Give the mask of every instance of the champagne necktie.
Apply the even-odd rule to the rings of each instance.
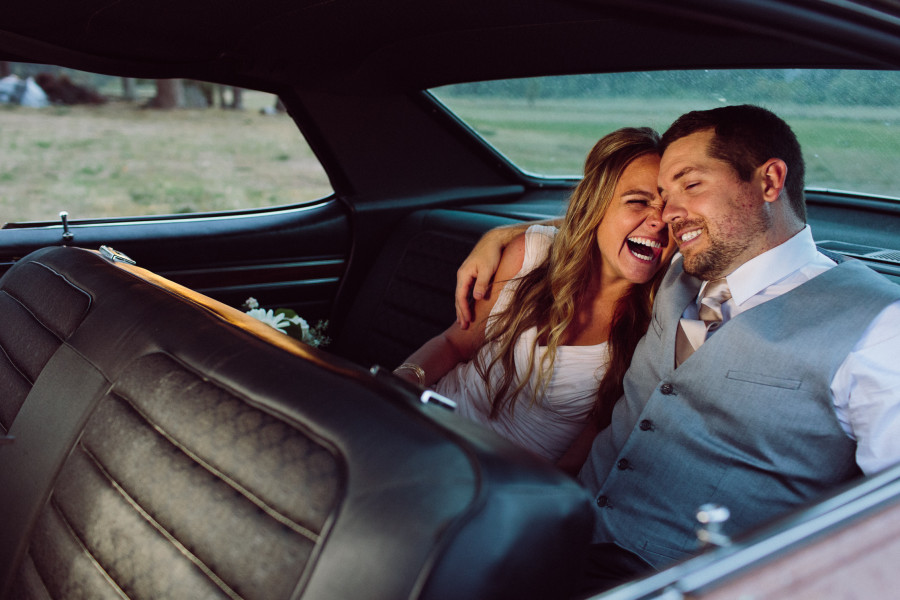
[[[708,282],[700,302],[699,315],[699,320],[686,319],[682,318],[679,323],[676,339],[675,363],[677,367],[700,347],[707,337],[721,325],[722,319],[721,305],[732,297],[725,278],[722,278]]]

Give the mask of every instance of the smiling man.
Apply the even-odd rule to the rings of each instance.
[[[660,174],[660,191],[667,203],[667,221],[671,226],[684,260],[685,271],[704,280],[722,277],[744,262],[783,243],[804,228],[806,216],[803,195],[804,165],[799,145],[788,126],[772,114],[755,107],[741,106],[706,112],[687,113],[666,132],[665,151]],[[721,121],[720,134],[716,130],[716,124]]]
[[[803,160],[799,144],[787,124],[766,109],[744,105],[689,113],[679,118],[663,136],[658,190],[665,203],[663,217],[680,248],[656,298],[650,328],[637,347],[610,425],[597,434],[578,479],[594,496],[597,516],[586,589],[602,589],[648,569],[659,568],[698,551],[696,509],[709,502],[726,506],[732,514],[724,532],[734,536],[810,501],[862,473],[871,474],[900,461],[900,373],[895,358],[900,352],[900,288],[857,262],[828,257],[816,249],[805,213]]]
[[[598,435],[578,479],[595,495],[597,510],[594,571],[598,585],[645,562],[656,569],[697,550],[695,512],[709,501],[726,506],[732,514],[726,532],[735,535],[809,501],[862,472],[872,473],[900,460],[900,373],[891,357],[900,351],[900,288],[856,262],[838,263],[817,251],[805,215],[803,188],[804,165],[799,145],[788,125],[767,110],[751,106],[737,106],[685,114],[664,134],[659,189],[666,206],[663,215],[680,249],[660,290],[651,327],[637,349],[610,427]]]

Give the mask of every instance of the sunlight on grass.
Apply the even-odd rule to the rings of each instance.
[[[245,110],[193,109],[166,111],[143,110],[139,106],[151,92],[145,89],[137,103],[114,101],[104,106],[52,107],[41,109],[0,106],[0,156],[3,160],[0,175],[0,221],[55,221],[60,210],[67,210],[73,219],[222,211],[296,204],[317,200],[332,193],[326,174],[290,118],[284,114],[264,115],[259,110],[273,106],[274,96],[250,91],[244,93]],[[599,138],[618,127],[642,125],[664,131],[677,116],[687,111],[721,106],[725,99],[708,94],[700,99],[635,97],[517,98],[456,94],[446,97],[436,91],[447,105],[523,171],[550,176],[580,176],[586,152]],[[805,151],[808,186],[853,191],[896,197],[900,195],[896,165],[900,163],[900,115],[895,108],[783,104],[767,106],[791,123]]]
[[[650,100],[643,98],[593,99],[520,99],[454,96],[440,98],[443,102],[476,130],[486,140],[525,171],[547,176],[580,176],[587,152],[600,137],[618,128],[626,126],[650,126],[663,133],[675,118],[687,111],[713,108],[722,104],[709,100]],[[788,121],[802,145],[807,166],[807,186],[845,190],[900,197],[900,188],[896,168],[900,161],[900,119],[897,108],[781,105],[768,107]]]
[[[271,95],[245,91],[245,110],[193,109],[167,111],[142,110],[136,103],[112,102],[106,105],[39,109],[7,107],[0,111],[0,155],[3,159],[0,186],[0,221],[55,221],[60,210],[67,210],[72,219],[220,211],[296,204],[316,200],[332,193],[327,177],[290,117],[283,114],[263,115],[258,110],[275,102]]]

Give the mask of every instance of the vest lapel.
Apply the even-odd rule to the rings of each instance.
[[[683,272],[682,260],[673,261],[657,302],[664,307],[660,312],[659,316],[663,334],[663,349],[664,355],[659,364],[666,365],[668,373],[674,369],[675,355],[675,342],[679,320],[689,304],[695,301],[702,283],[699,279]],[[669,297],[663,299],[664,294]]]

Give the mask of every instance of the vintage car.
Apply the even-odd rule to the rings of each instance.
[[[500,0],[232,2],[125,2],[34,0],[6,12],[0,30],[0,61],[38,73],[50,66],[140,82],[182,80],[197,90],[224,90],[266,100],[227,122],[241,135],[228,165],[212,165],[202,149],[222,143],[194,132],[190,108],[162,112],[182,129],[141,159],[125,144],[101,162],[69,166],[84,177],[79,187],[38,187],[60,178],[64,153],[77,155],[105,135],[140,146],[139,133],[100,118],[77,144],[53,141],[69,108],[0,107],[0,207],[0,502],[0,598],[571,598],[592,527],[594,499],[570,477],[493,433],[452,413],[452,402],[391,375],[407,355],[454,320],[455,271],[482,233],[495,226],[560,216],[592,142],[615,127],[646,124],[662,130],[685,110],[746,102],[766,104],[796,129],[806,153],[808,218],[819,246],[858,260],[900,283],[900,7],[893,0]],[[866,477],[749,532],[731,532],[721,506],[703,512],[694,557],[604,593],[602,598],[887,598],[900,586],[900,466]],[[242,304],[252,295],[265,308],[285,307],[312,322],[328,320],[329,345],[304,344],[247,315]],[[290,152],[262,139],[267,117],[306,149],[318,175],[304,180]],[[270,191],[271,171],[252,171],[240,157],[266,152],[300,191]],[[100,181],[141,171],[147,176],[121,201],[99,201]],[[259,188],[220,205],[199,205],[187,196],[225,196],[250,180]],[[170,186],[163,160],[179,164],[185,183]],[[10,126],[44,116],[19,138]],[[184,156],[176,148],[181,137],[196,142]],[[138,121],[154,111],[134,109]]]

